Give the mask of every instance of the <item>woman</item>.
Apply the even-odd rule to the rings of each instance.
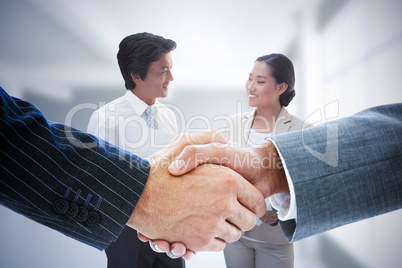
[[[281,54],[270,54],[257,59],[246,83],[246,88],[249,100],[248,105],[255,108],[253,111],[232,116],[227,120],[222,133],[231,141],[241,146],[251,146],[261,144],[269,137],[282,133],[301,129],[303,125],[302,120],[288,113],[286,108],[295,95],[295,76],[292,62],[285,56]],[[259,220],[254,228],[244,233],[239,241],[227,244],[224,253],[227,268],[268,267],[293,267],[294,262],[293,245],[285,238],[279,225],[277,215],[272,212],[270,202],[266,199],[268,212]]]

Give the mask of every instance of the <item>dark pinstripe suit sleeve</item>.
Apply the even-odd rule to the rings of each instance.
[[[323,232],[344,225],[402,208],[402,103],[375,107],[366,110],[349,117],[333,121],[300,131],[279,135],[274,139],[277,146],[282,155],[294,186],[297,211],[296,221],[292,220],[281,223],[282,229],[289,240],[294,241]]]
[[[9,96],[4,90],[0,88],[0,200],[1,204],[23,215],[75,239],[100,249],[106,248],[111,242],[116,240],[133,211],[146,183],[150,167],[147,161],[87,134],[64,125],[47,121],[39,110],[32,104]],[[69,203],[85,208],[87,212],[92,212],[99,216],[99,222],[95,225],[55,212],[54,203],[58,200],[65,200]]]

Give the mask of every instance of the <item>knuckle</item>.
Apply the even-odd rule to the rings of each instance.
[[[215,217],[209,221],[208,225],[208,229],[210,233],[216,233],[218,232],[220,228],[220,224],[218,219],[219,218]]]
[[[234,172],[228,169],[226,169],[225,175],[222,182],[224,185],[224,186],[228,188],[228,189],[237,188],[239,187],[237,179]]]
[[[189,145],[185,147],[183,151],[184,154],[188,154],[191,155],[195,154],[196,150],[195,146],[193,145]]]
[[[234,236],[234,241],[232,242],[238,241],[240,239],[241,235],[241,231],[237,230],[239,231],[235,231]]]
[[[200,249],[205,250],[209,249],[210,246],[212,241],[212,238],[200,238],[198,244],[200,248]]]
[[[226,158],[226,153],[225,148],[221,148],[223,147],[219,144],[218,143],[214,144],[214,145],[216,157],[220,160],[220,162],[224,159]]]
[[[255,225],[257,217],[256,219],[255,215],[254,217],[250,216],[248,221],[246,225],[245,223],[245,227],[243,231],[248,231],[252,229]]]
[[[264,196],[261,194],[259,194],[259,196],[255,204],[252,209],[257,215],[255,216],[259,217],[263,216],[265,214],[266,210],[266,205]]]
[[[221,251],[225,248],[226,244],[227,243],[222,242],[221,243],[217,243],[217,245],[215,251],[217,252]]]
[[[230,215],[234,212],[235,208],[235,205],[231,202],[229,200],[225,199],[216,205],[218,213],[220,213],[220,215]]]
[[[241,231],[235,228],[232,228],[231,232],[230,230],[230,235],[226,240],[226,242],[232,243],[240,239],[241,235]]]
[[[204,160],[204,156],[205,154],[195,145],[189,145],[183,150],[183,154],[190,158],[194,158],[194,160],[198,162],[202,162]]]

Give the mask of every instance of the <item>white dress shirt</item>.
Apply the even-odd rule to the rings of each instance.
[[[177,133],[177,123],[175,115],[172,110],[163,104],[157,101],[153,105],[155,113],[154,116],[158,130],[153,129],[149,129],[143,115],[148,105],[130,91],[127,91],[126,94],[112,101],[101,107],[92,114],[88,125],[87,132],[123,149],[137,154],[142,157],[147,157],[165,147]]]
[[[281,193],[275,194],[269,197],[272,207],[277,210],[279,220],[285,221],[297,218],[297,210],[295,194],[294,187],[293,183],[281,153],[277,147],[274,141],[270,139],[275,146],[281,159],[287,180],[289,188],[289,193]]]

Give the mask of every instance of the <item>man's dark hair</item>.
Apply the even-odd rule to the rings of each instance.
[[[276,53],[271,54],[260,57],[255,61],[264,62],[271,68],[271,76],[275,78],[277,85],[283,82],[289,85],[285,92],[281,94],[280,99],[280,105],[286,107],[291,101],[295,95],[295,91],[294,87],[295,83],[295,74],[293,64],[289,58],[282,54]]]
[[[145,79],[152,62],[158,61],[161,57],[162,53],[168,53],[176,48],[176,44],[173,40],[162,38],[164,37],[145,32],[143,33],[134,34],[124,38],[120,43],[117,55],[118,63],[125,82],[125,86],[127,90],[135,89],[136,85],[130,74],[137,75],[143,80]]]

